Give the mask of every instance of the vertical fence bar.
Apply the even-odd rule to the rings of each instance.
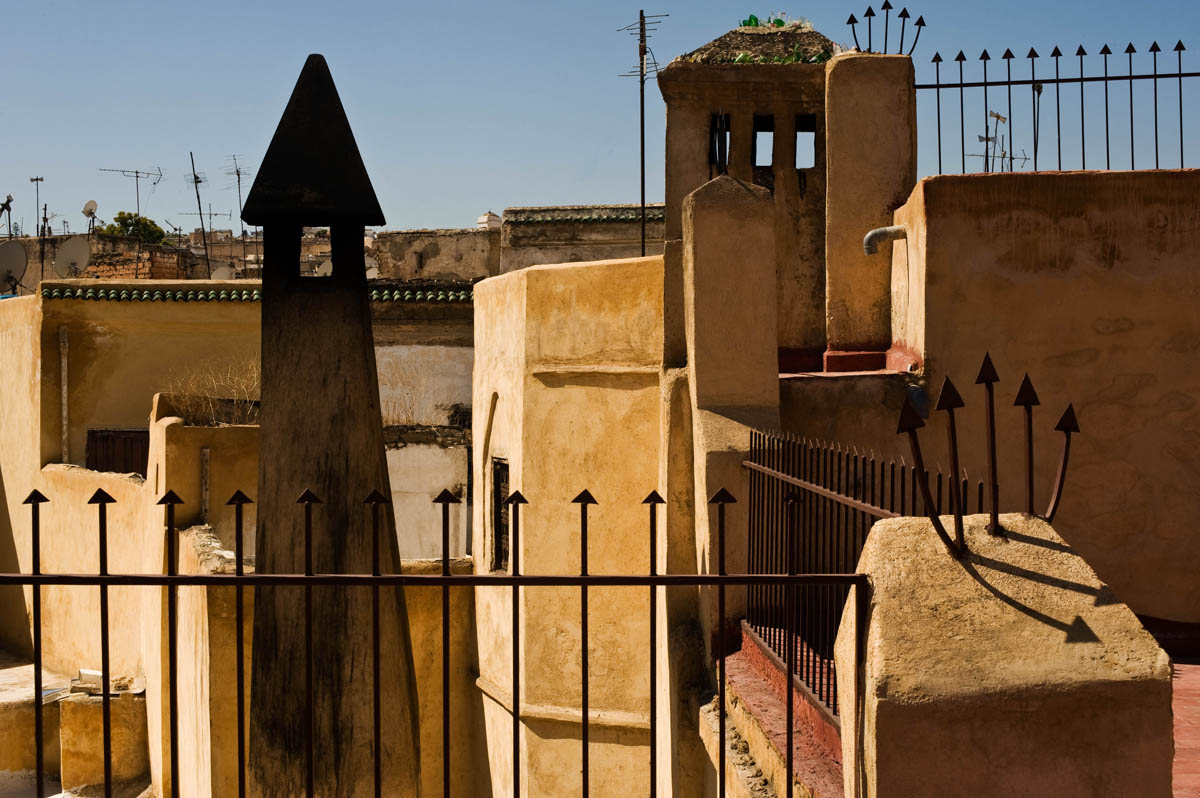
[[[1151,47],[1152,61],[1152,70],[1153,104],[1154,126],[1155,169],[1160,169],[1159,140],[1159,114],[1158,91],[1159,78],[1158,74],[1157,61],[1158,53],[1160,49],[1156,41]]]
[[[963,65],[965,58],[961,50],[956,58],[959,68],[959,81],[960,119],[960,139],[961,161],[961,172],[965,174],[965,127],[964,82]]]
[[[1130,140],[1131,170],[1136,169],[1134,138],[1135,134],[1134,127],[1134,94],[1132,54],[1136,52],[1131,42],[1125,51],[1128,56],[1129,73],[1129,80]]]
[[[1106,169],[1111,169],[1110,126],[1109,76],[1108,65],[1108,58],[1111,51],[1106,43],[1101,50],[1103,61],[1103,75],[1104,79],[1102,82],[1104,90],[1105,126],[1105,137]]]
[[[1179,40],[1175,48],[1177,55],[1178,91],[1178,100],[1179,142],[1180,169],[1184,169],[1184,148],[1183,93],[1182,89],[1183,85],[1182,54],[1185,48],[1181,40]]]
[[[940,98],[940,68],[941,58],[939,54],[935,54],[933,61],[935,66],[935,99],[937,127],[938,172],[943,173],[942,156],[942,120]]]
[[[989,152],[995,152],[991,149],[992,143],[987,141],[989,125],[988,90],[988,84],[987,71],[989,58],[986,49],[981,57],[983,73],[983,97],[984,131],[984,147],[983,170],[986,174],[991,171],[991,165],[989,156]]]
[[[649,590],[650,608],[650,676],[649,681],[650,703],[650,735],[649,794],[650,798],[655,798],[657,791],[656,787],[657,765],[657,632],[657,586],[651,585]],[[643,502],[649,505],[649,533],[650,537],[649,556],[649,572],[652,577],[657,575],[657,522],[658,506],[664,502],[656,491],[652,491]]]
[[[251,502],[239,489],[231,498],[228,503],[234,505],[235,519],[235,574],[238,578],[235,588],[235,675],[237,695],[236,711],[237,719],[237,731],[238,793],[239,798],[246,798],[245,684],[244,653],[244,589],[241,580],[244,574],[244,504]],[[376,798],[379,798],[377,789]]]
[[[520,794],[520,686],[519,605],[519,586],[515,582],[512,588],[512,657],[513,663],[511,692],[512,696],[512,749],[513,771],[513,798],[519,798]],[[508,500],[512,513],[512,531],[510,551],[510,559],[513,577],[520,576],[519,558],[520,554],[520,507],[527,502],[519,491],[513,491]]]
[[[1030,60],[1031,74],[1031,120],[1033,135],[1033,153],[1034,171],[1038,171],[1039,141],[1039,129],[1040,115],[1038,111],[1038,94],[1041,88],[1036,79],[1036,63],[1037,53],[1032,47],[1027,56]]]
[[[1081,45],[1076,52],[1079,59],[1080,91],[1080,118],[1081,140],[1081,168],[1086,171],[1086,130],[1085,125],[1086,111],[1085,106],[1084,57],[1086,53]]]
[[[306,791],[307,798],[314,798],[315,788],[314,723],[314,684],[312,642],[312,585],[306,581],[304,590],[305,686],[306,704],[305,727],[305,745]],[[313,575],[312,542],[312,504],[316,497],[306,490],[301,499],[304,505],[304,564],[306,577]]]
[[[1012,132],[1014,128],[1012,106],[1012,85],[1011,64],[1013,56],[1012,51],[1007,49],[1003,57],[1006,65],[1007,101],[1008,126],[1009,130],[1009,172],[1013,172],[1015,141]]]
[[[726,797],[726,727],[725,706],[726,698],[726,674],[724,629],[725,621],[725,585],[721,583],[718,587],[718,609],[716,631],[718,666],[718,675],[719,763],[718,796],[722,798]],[[723,576],[726,572],[725,555],[725,539],[726,505],[733,498],[723,489],[712,498],[717,503],[718,515],[718,574]]]
[[[588,592],[586,583],[580,585],[581,613],[581,714],[582,728],[581,732],[582,796],[587,798],[589,794],[589,710],[588,627]],[[580,505],[580,576],[588,576],[588,505],[597,503],[588,491],[584,490],[573,500]]]
[[[35,798],[45,798],[44,731],[43,704],[41,604],[41,585],[35,585],[32,590],[33,662],[34,694],[33,698],[35,729]],[[48,500],[39,491],[33,490],[24,502],[30,505],[31,515],[31,573],[36,576],[41,574],[40,550],[40,505]]]
[[[111,681],[109,641],[109,613],[108,586],[102,583],[99,587],[100,612],[102,716],[103,786],[103,795],[107,798],[111,798],[112,792],[111,703],[110,691]],[[107,506],[113,500],[105,491],[97,490],[90,502],[97,505],[98,521],[99,575],[104,576],[108,575]]]
[[[373,755],[373,777],[375,798],[382,798],[382,788],[381,675],[380,602],[379,584],[373,584],[371,589],[372,637]],[[371,572],[374,577],[380,575],[380,522],[379,515],[380,503],[385,499],[378,491],[374,491],[366,500],[370,503],[372,548],[371,559]]]
[[[449,798],[451,792],[450,741],[450,628],[449,585],[444,583],[441,588],[442,634],[442,755],[443,796]],[[450,505],[459,501],[444,490],[442,495],[438,497],[441,504],[442,542],[442,576],[450,577],[449,545]]]
[[[795,585],[790,582],[786,585],[787,615],[787,626],[789,641],[785,660],[786,692],[786,798],[793,798],[794,780],[794,676],[796,669],[797,637],[795,631],[796,624]],[[793,493],[789,500],[789,518],[791,522],[786,572],[789,576],[795,574],[795,505],[801,501],[801,495]]]
[[[1055,88],[1056,130],[1057,154],[1057,169],[1062,170],[1062,148],[1061,125],[1061,96],[1060,63],[1061,53],[1057,45],[1053,52],[1055,68]]]
[[[179,798],[178,706],[178,659],[177,588],[170,584],[167,589],[168,623],[168,670],[170,722],[169,726],[170,742],[169,750],[170,772],[170,798]],[[177,574],[177,560],[175,526],[175,505],[182,502],[173,491],[168,490],[159,503],[166,506],[166,568],[168,577]]]

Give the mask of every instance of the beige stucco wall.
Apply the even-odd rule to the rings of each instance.
[[[1063,438],[1052,430],[1068,401],[1073,403],[1083,432],[1073,438],[1069,475],[1055,527],[1135,612],[1180,621],[1200,621],[1200,586],[1194,578],[1200,553],[1188,520],[1200,509],[1194,487],[1198,479],[1195,356],[1200,343],[1200,327],[1193,300],[1200,288],[1194,267],[1200,221],[1193,198],[1200,187],[1200,172],[1188,171],[1013,174],[935,177],[923,180],[894,219],[909,226],[907,241],[893,246],[893,366],[923,365],[911,376],[849,376],[788,381],[782,385],[785,426],[791,431],[905,457],[908,444],[893,433],[908,382],[922,387],[934,401],[946,376],[952,377],[969,406],[957,414],[963,466],[974,479],[986,477],[982,388],[972,385],[984,353],[989,351],[1002,380],[996,387],[1002,510],[1024,508],[1023,411],[1011,405],[1023,373],[1029,372],[1043,405],[1035,410],[1037,508],[1045,510]],[[927,459],[945,464],[944,419],[935,418],[925,433]]]
[[[254,302],[127,302],[51,299],[43,301],[41,391],[42,413],[42,462],[61,462],[61,401],[59,328],[66,327],[68,339],[68,385],[69,463],[84,464],[86,435],[89,428],[146,428],[151,396],[188,380],[189,375],[258,361],[259,304]],[[139,290],[196,290],[210,283],[157,281],[137,281]],[[239,291],[248,285],[243,281],[235,283]],[[60,283],[45,283],[42,287],[52,289]]]
[[[477,570],[486,570],[491,562],[491,457],[507,457],[510,465],[510,487],[530,499],[522,511],[521,568],[525,573],[577,573],[579,568],[579,507],[570,500],[586,487],[600,503],[589,511],[589,570],[594,573],[621,573],[648,569],[648,531],[642,499],[657,486],[658,465],[653,446],[659,435],[662,258],[648,258],[568,265],[538,266],[490,279],[476,286],[478,368],[474,380],[475,516]],[[579,705],[580,699],[579,590],[546,588],[521,592],[522,662],[521,688],[523,783],[532,795],[553,795],[579,788]],[[645,785],[648,717],[648,596],[642,589],[593,590],[589,596],[589,652],[593,787],[607,794]],[[489,695],[485,707],[492,786],[497,795],[511,789],[511,591],[507,589],[477,590],[480,686]]]
[[[441,509],[431,500],[446,489],[466,499],[465,479],[468,472],[469,455],[467,446],[444,446],[434,443],[423,445],[406,445],[388,449],[386,455],[400,556],[406,559],[436,559],[442,556]],[[450,556],[459,557],[469,555],[468,512],[452,514],[450,530]]]
[[[885,259],[864,255],[862,241],[866,231],[890,224],[893,210],[904,202],[916,180],[916,102],[912,61],[908,56],[846,53],[836,56],[827,64],[825,97],[827,142],[828,188],[826,211],[826,319],[829,350],[884,351],[890,341],[889,277]]]
[[[682,208],[685,196],[714,177],[709,164],[709,134],[712,114],[729,113],[731,125],[729,175],[748,182],[754,181],[751,154],[754,114],[774,116],[772,164],[775,202],[774,231],[777,268],[775,290],[779,347],[803,357],[818,358],[825,347],[826,162],[832,142],[827,140],[825,64],[693,64],[677,59],[664,69],[657,80],[667,106],[665,177],[668,309],[677,301],[670,292],[683,290],[676,275],[682,266],[673,258],[670,242],[683,240]],[[812,114],[815,118],[813,167],[796,170],[796,114]],[[682,330],[669,327],[684,322],[668,318],[668,342],[683,339]],[[668,357],[671,366],[681,364]]]
[[[384,425],[447,425],[456,406],[471,407],[471,375],[474,356],[471,346],[393,344],[375,346],[380,389],[380,399]]]
[[[989,535],[986,515],[967,516],[965,526],[970,555],[964,562],[949,555],[926,518],[899,518],[878,522],[871,531],[857,569],[871,578],[865,630],[858,629],[853,595],[842,617],[836,648],[846,794],[876,797],[1097,796],[1170,797],[1172,760],[1171,669],[1169,658],[1077,553],[1044,521],[1014,514],[1000,517],[1007,536]],[[856,644],[860,631],[865,634],[863,658],[856,669]]]

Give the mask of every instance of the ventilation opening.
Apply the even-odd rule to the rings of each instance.
[[[730,118],[728,114],[713,114],[710,123],[709,151],[710,179],[723,174],[727,174],[730,143]]]
[[[774,177],[773,163],[774,145],[774,117],[770,115],[754,115],[753,120],[753,151],[752,155],[753,169],[753,182],[768,189],[773,191]]]
[[[492,458],[492,554],[491,571],[507,571],[509,560],[509,525],[508,521],[509,509],[509,461],[499,458]]]
[[[795,165],[797,169],[807,169],[815,166],[816,133],[816,116],[811,114],[803,114],[796,117],[796,160]]]

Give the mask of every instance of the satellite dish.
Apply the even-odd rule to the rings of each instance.
[[[331,275],[333,270],[333,265],[331,260],[327,259],[319,266],[315,272],[315,276],[326,277]]]
[[[90,219],[95,217],[96,211],[98,206],[94,200],[89,200],[85,205],[82,212],[84,216]]]
[[[210,280],[230,280],[235,279],[235,274],[233,269],[228,266],[221,266],[212,271]]]
[[[59,247],[54,263],[55,272],[61,277],[66,278],[78,276],[86,269],[90,261],[90,245],[86,237],[77,236],[69,239]]]
[[[14,289],[24,275],[27,263],[27,254],[24,247],[16,241],[10,241],[0,245],[0,281],[6,282]]]

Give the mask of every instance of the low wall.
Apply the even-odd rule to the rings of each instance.
[[[854,587],[842,617],[835,648],[841,716],[845,795],[889,797],[987,798],[1018,795],[1036,798],[1169,798],[1172,792],[1171,662],[1130,611],[1047,522],[1021,515],[1001,515],[1004,536],[989,535],[987,515],[967,516],[964,529],[971,556],[961,560],[949,554],[926,518],[894,518],[876,523],[868,538],[857,570],[870,578],[869,604],[860,628]]]

